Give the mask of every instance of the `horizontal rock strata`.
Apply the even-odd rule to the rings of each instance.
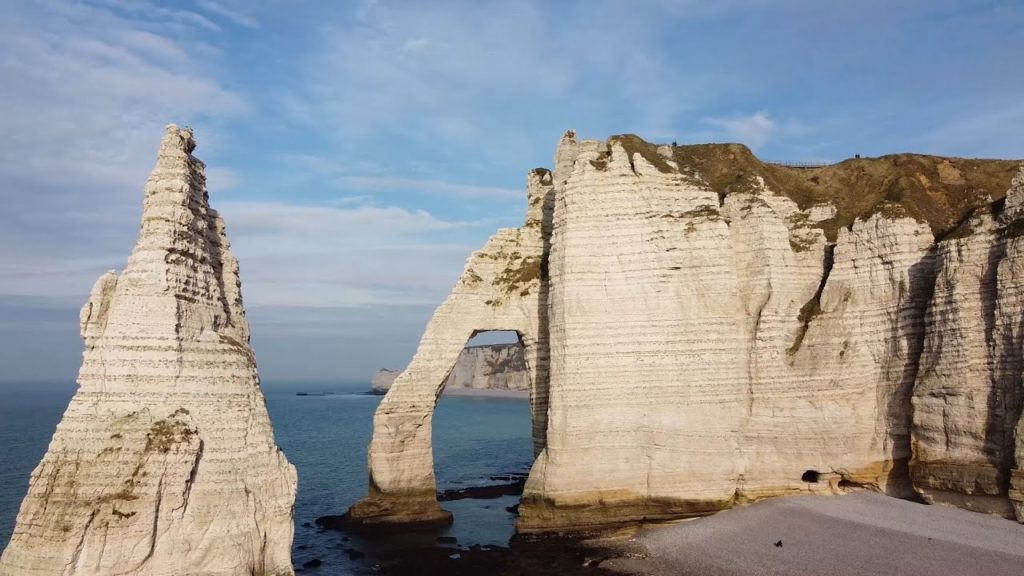
[[[1015,180],[1005,201],[974,213],[959,230],[937,245],[938,271],[934,295],[927,319],[927,336],[914,398],[914,458],[911,469],[915,487],[927,501],[952,504],[978,511],[1015,517],[1008,495],[1016,502],[1023,500],[1018,488],[1008,493],[1014,464],[1021,457],[1015,454],[1014,433],[1020,419],[1022,398],[1022,331],[1024,320],[1024,262],[1020,234],[1024,201],[1024,171]]]
[[[547,405],[547,376],[546,277],[545,246],[542,232],[550,220],[551,172],[537,169],[528,176],[528,207],[526,223],[520,228],[501,229],[478,251],[471,255],[461,277],[449,297],[435,312],[428,325],[412,362],[396,379],[375,413],[373,438],[369,449],[370,489],[368,497],[351,506],[348,515],[352,524],[368,528],[399,524],[443,524],[451,521],[451,515],[437,505],[431,445],[431,423],[434,406],[447,378],[469,339],[483,331],[516,331],[523,347],[530,383],[535,451],[543,447]]]
[[[380,369],[372,376],[371,383],[370,393],[382,395],[386,393],[391,387],[394,381],[401,372],[387,369]]]
[[[740,145],[654,146],[632,136],[579,141],[569,132],[558,145],[551,185],[551,223],[540,235],[548,277],[538,313],[548,344],[546,414],[534,416],[537,455],[520,507],[519,531],[577,531],[630,520],[693,516],[772,496],[794,493],[835,494],[861,488],[1010,515],[1024,498],[1024,473],[1014,467],[1020,458],[1021,362],[1016,213],[1024,198],[1018,162],[954,159],[904,154],[803,170],[762,163]],[[382,477],[427,458],[429,443],[399,441],[379,411],[371,453],[371,473]],[[435,393],[455,358],[448,355],[429,379],[394,388],[387,399],[396,404],[415,394]],[[389,439],[387,463],[374,457],[379,437]],[[461,318],[459,326],[487,328],[487,317]],[[433,484],[407,476],[404,485],[410,492]],[[433,328],[428,328],[418,354],[432,348]]]
[[[494,344],[486,345],[468,346],[462,351],[444,382],[444,390],[454,389],[530,391],[530,376],[526,366],[523,347],[518,344]],[[375,373],[371,386],[371,393],[385,394],[399,373],[383,369]]]
[[[191,132],[169,126],[161,144],[156,166],[147,183],[140,236],[123,274],[106,273],[97,281],[80,315],[85,351],[76,391],[43,458],[32,474],[29,491],[21,507],[13,536],[0,561],[0,576],[103,575],[290,575],[296,472],[276,445],[261,390],[242,304],[237,262],[230,252],[222,218],[208,206],[203,164],[191,154],[195,145]]]

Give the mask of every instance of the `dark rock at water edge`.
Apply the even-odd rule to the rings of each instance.
[[[526,475],[516,477],[511,475],[508,477],[514,479],[510,482],[500,484],[453,489],[444,490],[438,493],[437,498],[439,502],[467,499],[492,499],[512,495],[522,495],[526,480]],[[492,477],[492,479],[498,478],[505,479],[504,477]]]
[[[567,538],[552,537],[526,540],[516,539],[507,547],[473,545],[467,548],[427,547],[387,554],[380,558],[380,574],[400,576],[430,576],[435,575],[458,576],[518,576],[522,575],[539,576],[564,576],[618,574],[599,566],[603,561],[621,555],[616,549],[598,547]]]
[[[442,510],[439,517],[417,522],[381,523],[367,522],[355,519],[348,513],[341,515],[328,515],[317,518],[315,522],[321,530],[344,531],[363,534],[395,533],[437,529],[452,525],[453,519],[451,513]]]

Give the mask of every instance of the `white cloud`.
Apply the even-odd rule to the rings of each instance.
[[[720,118],[705,118],[702,122],[713,130],[698,133],[690,136],[699,139],[716,140],[720,141],[724,138],[744,144],[756,151],[764,147],[770,142],[780,138],[804,135],[811,132],[811,128],[802,122],[795,120],[777,121],[764,111],[759,111],[749,115]]]
[[[221,85],[214,67],[217,51],[204,41],[217,26],[200,15],[144,2],[80,1],[53,0],[45,2],[20,2],[5,6],[0,25],[0,124],[0,178],[5,182],[0,201],[0,214],[4,215],[0,238],[5,246],[17,246],[0,265],[0,294],[59,296],[86,294],[97,274],[108,268],[121,266],[137,232],[142,189],[151,168],[164,123],[203,124],[203,142],[217,141],[217,122],[247,113],[246,99]],[[220,168],[210,170],[211,186],[230,187],[237,179],[231,171]]]
[[[123,186],[135,191],[152,161],[152,139],[166,122],[194,123],[246,113],[247,105],[241,96],[221,86],[190,46],[190,36],[203,30],[182,28],[188,24],[205,29],[200,19],[143,3],[106,8],[101,5],[55,1],[42,5],[22,4],[7,8],[0,29],[0,76],[5,83],[0,95],[0,128],[6,136],[0,143],[0,175],[24,185],[81,192]],[[174,23],[182,36],[169,35],[159,24]],[[129,19],[125,14],[146,17],[142,20]]]
[[[573,6],[526,1],[502,3],[371,3],[364,6],[355,23],[326,23],[319,32],[321,44],[307,61],[304,87],[279,97],[283,107],[293,121],[329,126],[339,146],[358,153],[354,142],[382,147],[393,141],[420,146],[458,162],[460,156],[473,163],[508,164],[526,168],[539,150],[549,150],[561,132],[572,126],[584,134],[607,135],[609,130],[670,134],[682,114],[692,108],[695,99],[715,97],[712,91],[698,89],[706,75],[683,71],[698,55],[676,55],[666,60],[658,35],[650,32],[659,23],[656,11],[637,10],[631,5],[613,1],[599,1]],[[624,115],[630,118],[629,126],[619,121]]]
[[[344,176],[336,180],[343,188],[367,191],[404,191],[421,192],[459,199],[497,199],[520,200],[525,198],[525,190],[490,186],[455,183],[436,180],[425,180],[384,176]]]
[[[751,115],[726,119],[707,119],[708,123],[719,127],[725,130],[729,137],[747,145],[751,148],[756,150],[764,146],[777,129],[777,124],[763,112],[757,112]]]
[[[234,254],[240,259],[247,303],[259,306],[351,307],[378,305],[437,305],[457,279],[468,254],[478,247],[475,237],[488,234],[496,226],[492,220],[471,221],[443,220],[425,211],[353,202],[345,205],[295,205],[282,202],[220,201],[212,204],[223,215]],[[105,270],[123,268],[138,230],[138,206],[131,213],[117,215],[117,221],[98,223],[117,230],[116,239],[101,243],[111,248],[99,250],[95,238],[82,249],[62,237],[56,245],[29,245],[0,262],[0,295],[74,299],[84,298],[95,279]],[[16,245],[17,233],[0,227],[0,241]],[[81,220],[94,221],[91,215]]]
[[[254,29],[259,28],[259,24],[255,19],[248,15],[237,9],[231,8],[222,3],[211,0],[194,0],[197,6],[207,12],[224,18],[233,23],[247,28]]]
[[[353,206],[324,205],[300,206],[274,202],[243,202],[220,202],[217,207],[225,218],[234,253],[240,258],[247,302],[259,306],[351,307],[378,305],[436,305],[456,281],[468,254],[478,247],[464,241],[466,233],[475,236],[481,229],[489,231],[495,225],[489,221],[471,222],[442,220],[424,211],[388,206],[359,205]]]
[[[221,28],[216,24],[202,15],[192,11],[165,8],[147,0],[88,0],[73,7],[73,9],[88,9],[94,6],[107,9],[112,13],[117,13],[136,20],[157,23],[161,25],[174,25],[189,28],[199,28],[211,32],[220,32]],[[70,11],[72,8],[66,4],[56,9]]]
[[[281,235],[274,240],[286,241],[290,238],[317,241],[327,245],[338,239],[367,238],[383,235],[390,237],[405,237],[432,232],[462,229],[480,225],[479,222],[443,221],[423,210],[410,210],[394,206],[361,205],[353,207],[311,205],[307,206],[275,202],[230,201],[216,203],[222,213],[230,216],[230,224],[232,231],[243,234],[255,232]]]

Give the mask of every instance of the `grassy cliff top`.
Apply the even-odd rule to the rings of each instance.
[[[1003,198],[1022,161],[952,158],[905,153],[872,158],[848,159],[832,165],[810,168],[796,168],[762,162],[746,146],[739,144],[699,144],[672,146],[672,157],[683,174],[697,175],[723,198],[730,193],[749,190],[755,186],[755,177],[760,176],[770,189],[795,201],[802,210],[819,203],[831,203],[838,209],[835,218],[819,223],[830,240],[835,240],[839,228],[851,225],[854,220],[899,205],[912,217],[928,223],[937,238],[941,238],[953,231],[974,209]],[[657,145],[649,143],[634,135],[612,136],[609,142],[618,142],[631,154],[638,153],[664,173],[677,171],[657,151]]]

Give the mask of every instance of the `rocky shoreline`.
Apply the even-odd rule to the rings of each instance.
[[[618,529],[573,536],[544,535],[514,536],[507,546],[462,545],[454,537],[436,536],[433,545],[420,545],[369,554],[344,545],[341,552],[357,559],[366,573],[393,575],[585,575],[616,574],[659,576],[698,574],[728,576],[828,574],[838,576],[921,576],[942,573],[956,573],[995,576],[1017,575],[1024,560],[1019,544],[1024,536],[1024,526],[1007,523],[996,517],[945,506],[930,506],[867,491],[831,498],[804,496],[782,497],[696,519],[664,523],[635,523]],[[469,490],[488,490],[496,486],[479,486]]]
[[[373,573],[397,576],[478,576],[482,575],[511,576],[527,575],[536,576],[565,576],[615,574],[622,573],[602,567],[609,559],[627,557],[629,552],[610,541],[597,541],[548,536],[514,539],[508,547],[486,546],[472,546],[465,548],[446,546],[426,547],[398,552],[380,558],[380,562],[372,567]]]
[[[545,535],[513,536],[506,546],[460,542],[455,536],[447,535],[443,526],[411,526],[407,524],[389,529],[373,526],[367,527],[354,522],[347,514],[321,516],[314,522],[317,530],[337,532],[342,538],[335,548],[356,565],[356,573],[396,575],[516,575],[527,574],[540,576],[614,574],[600,565],[613,558],[630,558],[642,555],[642,550],[628,539],[635,531],[598,533],[586,535]],[[521,495],[528,475],[519,471],[489,477],[486,484],[438,491],[437,498],[441,503],[463,500],[490,500]],[[296,569],[296,574],[317,573],[330,559],[312,558]],[[518,504],[505,508],[510,514],[517,515]]]

